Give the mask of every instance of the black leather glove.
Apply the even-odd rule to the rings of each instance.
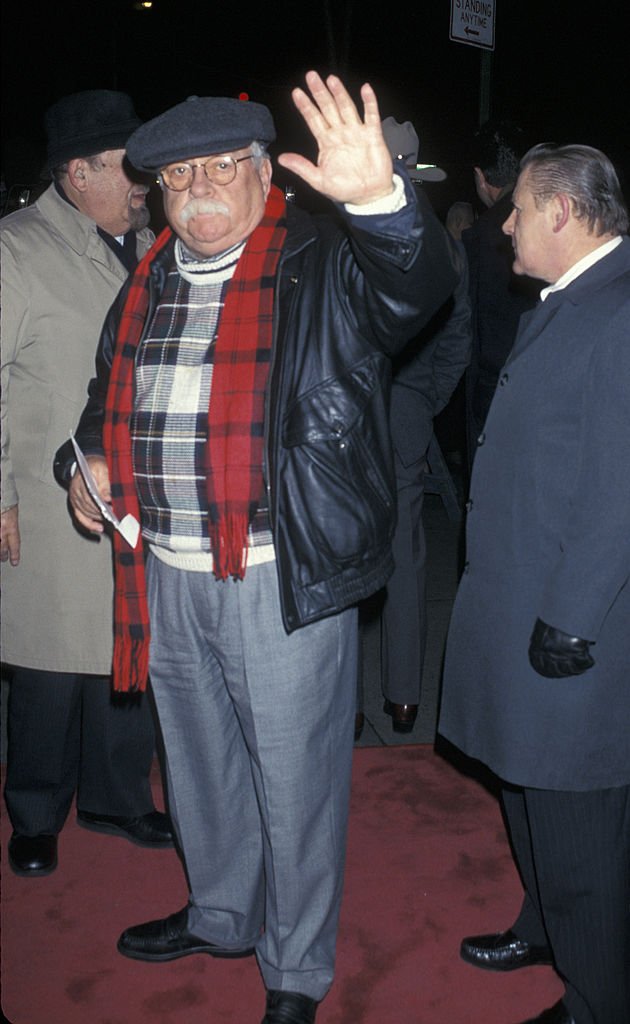
[[[589,652],[589,642],[578,637],[571,636],[547,624],[538,617],[530,639],[529,652],[530,663],[537,673],[548,678],[559,678],[581,674],[596,664]]]

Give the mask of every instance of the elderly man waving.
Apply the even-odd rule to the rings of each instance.
[[[292,98],[320,148],[317,164],[289,152],[279,162],[339,205],[344,226],[312,221],[271,184],[272,168],[265,147],[276,138],[271,113],[260,104],[194,96],[144,125],[129,141],[128,156],[136,168],[158,172],[168,225],[112,310],[101,341],[98,373],[77,432],[104,498],[120,518],[130,513],[139,519],[148,554],[145,571],[143,552],[118,537],[115,676],[142,688],[149,666],[167,752],[171,808],[190,881],[190,904],[169,917],[130,928],[119,939],[121,954],[157,962],[196,953],[232,958],[255,953],[268,991],[265,1024],[309,1024],[332,982],[344,863],[353,734],[357,649],[356,602],[382,586],[390,572],[395,499],[387,416],[389,355],[401,349],[445,299],[456,282],[444,233],[431,211],[394,167],[383,138],[377,102],[370,85],[362,86],[363,118],[340,80],[311,72]],[[78,473],[71,482],[70,497],[78,522],[98,533],[104,527]],[[71,456],[67,449],[58,455],[58,474],[67,476]]]

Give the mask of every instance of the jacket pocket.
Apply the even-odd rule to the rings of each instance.
[[[280,506],[290,523],[289,534],[296,540],[301,556],[315,576],[337,570],[350,563],[360,564],[389,542],[393,528],[395,505],[395,484],[388,424],[386,390],[382,383],[389,378],[382,357],[370,356],[341,376],[326,381],[301,396],[288,410],[282,431],[283,469],[280,475]]]

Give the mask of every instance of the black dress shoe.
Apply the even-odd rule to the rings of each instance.
[[[261,1024],[314,1024],[318,1004],[316,1000],[300,993],[278,990],[269,990],[267,993],[266,1014]]]
[[[467,962],[481,968],[498,971],[509,971],[528,966],[539,964],[553,964],[552,951],[546,946],[533,946],[518,938],[511,930],[500,933],[467,937],[462,942],[460,948],[461,958]]]
[[[570,1015],[563,1002],[561,1000],[538,1016],[527,1020],[522,1024],[576,1024],[575,1018]]]
[[[393,730],[401,733],[408,733],[412,731],[418,712],[418,705],[414,704],[396,704],[386,699],[384,703],[384,712],[392,717]]]
[[[77,823],[87,829],[102,833],[121,836],[140,846],[147,847],[173,847],[173,837],[170,821],[167,815],[162,812],[154,811],[138,817],[111,816],[83,811],[77,811]]]
[[[359,740],[362,734],[364,726],[364,721],[365,721],[363,712],[357,712],[355,715],[354,738],[355,742]]]
[[[253,954],[254,948],[239,948],[233,949],[220,947],[194,935],[187,928],[188,905],[181,910],[163,919],[154,920],[128,929],[123,932],[117,944],[117,948],[120,953],[130,958],[155,962],[169,961],[196,953],[205,953],[218,958],[237,958],[246,957]]]
[[[31,837],[13,833],[9,841],[8,852],[9,863],[15,874],[25,877],[36,877],[48,875],[57,868],[57,835],[43,834]]]

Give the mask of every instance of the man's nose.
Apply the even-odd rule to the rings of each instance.
[[[214,190],[214,186],[207,176],[203,165],[196,165],[192,168],[193,174],[193,179],[189,189],[193,196],[201,196],[206,195]]]
[[[515,211],[512,211],[510,215],[507,219],[502,226],[502,231],[507,235],[511,235],[513,232],[515,216]]]

